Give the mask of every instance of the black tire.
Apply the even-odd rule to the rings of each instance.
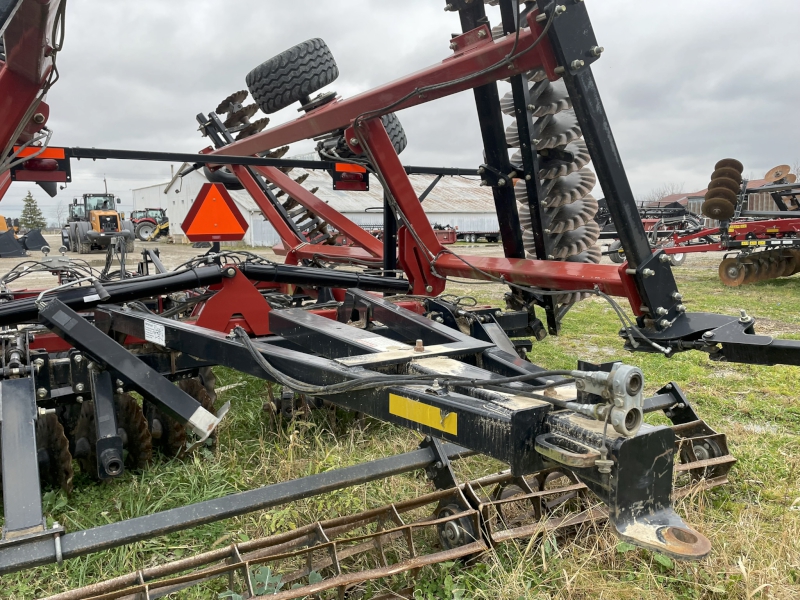
[[[339,74],[338,68],[330,50],[322,39],[314,38],[297,45],[262,63],[247,74],[246,83],[253,98],[263,112],[269,114],[274,113],[309,96],[337,79]]]
[[[156,226],[152,223],[144,221],[137,224],[135,230],[135,238],[143,242],[148,241],[149,238],[155,230]],[[133,242],[131,239],[131,245]]]
[[[225,168],[221,168],[215,171],[211,171],[207,166],[203,166],[203,171],[204,175],[209,182],[214,183],[221,183],[229,190],[240,190],[244,189],[242,184],[234,174]]]
[[[125,249],[126,255],[131,255],[135,250],[135,243],[134,239],[129,239],[125,241]]]
[[[403,127],[399,119],[395,113],[389,113],[381,118],[383,124],[391,140],[397,154],[399,155],[407,146],[407,138]]]
[[[621,243],[619,240],[612,242],[609,246],[609,250],[610,254],[608,255],[611,261],[617,264],[622,264],[625,260],[625,254],[618,251],[622,248]]]

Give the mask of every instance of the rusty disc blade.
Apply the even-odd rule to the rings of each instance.
[[[229,115],[229,116],[223,123],[225,127],[233,127],[246,122],[246,120],[253,116],[258,109],[257,105],[255,103],[242,107],[241,109]]]
[[[714,169],[716,170],[722,168],[732,168],[741,174],[743,171],[743,166],[741,162],[735,159],[731,158],[727,158],[721,160],[716,163]]]
[[[723,188],[724,189],[729,189],[737,194],[740,192],[741,186],[736,180],[728,178],[719,178],[711,181],[708,187],[709,191],[715,189]]]
[[[764,179],[770,182],[778,181],[789,175],[791,169],[789,165],[778,165],[770,170],[766,173]]]
[[[723,260],[719,267],[719,277],[723,284],[730,287],[738,287],[744,282],[746,274],[745,265],[741,264],[736,257],[730,257]]]
[[[218,106],[215,111],[218,114],[223,114],[229,112],[230,106],[233,104],[239,104],[247,97],[248,93],[246,90],[242,90],[233,93],[223,100]]]
[[[721,221],[729,220],[734,215],[735,209],[733,205],[729,201],[724,198],[718,197],[714,197],[704,202],[701,207],[701,211],[703,215],[709,218]]]
[[[732,168],[728,167],[723,167],[718,169],[717,169],[712,173],[711,180],[713,181],[720,178],[728,178],[733,180],[737,182],[737,183],[741,183],[742,179],[741,173]]]
[[[738,199],[738,194],[727,188],[719,187],[712,189],[708,190],[705,195],[705,199],[707,200],[718,197],[724,198],[734,205]]]

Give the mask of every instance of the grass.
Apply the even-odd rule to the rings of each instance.
[[[797,399],[798,367],[762,367],[713,362],[700,353],[685,353],[668,360],[653,354],[624,353],[614,312],[601,300],[591,299],[576,306],[566,317],[563,335],[535,344],[530,360],[548,368],[572,368],[578,358],[596,361],[622,360],[643,368],[649,393],[669,381],[677,382],[710,425],[727,434],[731,451],[739,461],[731,473],[731,484],[682,500],[677,507],[686,520],[712,540],[712,554],[700,563],[674,563],[665,557],[621,544],[603,525],[575,539],[549,539],[542,543],[507,543],[469,569],[451,562],[422,570],[417,598],[631,598],[800,598],[800,406]],[[217,369],[218,386],[243,383],[221,394],[221,401],[231,400],[232,409],[221,429],[217,449],[203,449],[187,460],[158,461],[142,473],[127,474],[113,483],[98,485],[79,475],[72,496],[49,491],[44,498],[48,521],[57,520],[72,531],[292,478],[333,469],[415,448],[418,435],[373,420],[358,428],[341,412],[337,420],[319,410],[309,419],[280,423],[261,409],[267,393],[266,383],[229,370]],[[361,486],[99,554],[3,577],[0,598],[34,598],[237,541],[267,535],[320,519],[351,513],[432,490],[419,473]],[[795,278],[734,289],[722,288],[713,269],[691,268],[691,261],[675,271],[689,310],[737,314],[740,308],[758,317],[757,329],[785,337],[800,338],[800,279]],[[448,292],[475,296],[480,303],[501,304],[501,286],[470,284],[449,285]],[[459,478],[467,479],[497,467],[489,460],[478,457],[457,464]],[[221,583],[182,593],[179,598],[213,598],[226,587]]]

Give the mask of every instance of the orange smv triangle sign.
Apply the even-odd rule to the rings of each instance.
[[[202,241],[231,241],[243,239],[248,228],[248,224],[223,184],[205,183],[201,189],[181,226],[188,239],[193,242]]]

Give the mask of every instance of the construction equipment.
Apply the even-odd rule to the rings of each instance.
[[[263,119],[242,125],[255,111],[240,105],[248,94],[238,92],[198,120],[213,146],[197,154],[75,148],[62,149],[61,157],[187,161],[192,169],[228,167],[283,238],[287,264],[277,265],[246,253],[221,252],[219,247],[170,273],[149,249],[137,277],[109,283],[91,274],[37,294],[9,291],[0,311],[2,354],[2,452],[5,522],[0,548],[0,573],[51,563],[422,468],[439,492],[430,497],[318,525],[219,553],[98,584],[69,597],[86,598],[131,584],[150,598],[149,578],[233,556],[232,564],[165,583],[175,588],[232,569],[244,570],[247,588],[251,564],[268,558],[295,559],[281,574],[302,584],[275,597],[300,597],[335,588],[341,596],[360,581],[480,552],[502,541],[606,517],[623,540],[681,559],[698,559],[710,552],[710,541],[683,522],[672,508],[673,494],[724,483],[733,461],[724,438],[700,419],[675,381],[645,398],[643,372],[622,362],[551,371],[520,357],[536,354],[531,340],[557,333],[570,305],[590,293],[609,301],[621,319],[626,349],[671,355],[696,349],[716,359],[753,364],[800,364],[800,342],[755,335],[755,318],[687,312],[664,250],[651,251],[590,67],[601,56],[584,3],[541,2],[518,13],[515,1],[501,0],[502,33],[490,29],[482,2],[450,2],[446,8],[458,13],[464,33],[449,40],[453,54],[434,66],[348,99],[316,93],[339,73],[323,40],[310,40],[255,68],[246,81],[260,109],[270,113],[300,101],[303,116],[267,130]],[[76,532],[47,522],[40,503],[41,484],[71,487],[72,455],[93,478],[110,479],[148,463],[154,443],[167,453],[187,453],[211,437],[227,408],[212,412],[208,366],[223,365],[280,385],[281,410],[301,396],[307,407],[335,404],[426,435],[419,450]],[[478,106],[486,162],[474,170],[493,191],[506,258],[460,256],[440,244],[400,161],[394,112],[471,88]],[[29,124],[60,48],[44,50],[50,23],[63,19],[62,5],[23,0],[4,35],[9,61],[0,72],[0,93],[15,90],[11,124],[0,121],[0,144],[13,152],[17,126]],[[333,168],[350,163],[379,179],[386,194],[387,226],[380,242],[313,195],[285,172],[292,168]],[[578,135],[583,135],[627,259],[622,267],[598,265],[589,173]],[[460,306],[441,296],[449,276],[494,281],[508,286],[507,309]],[[449,462],[469,453],[483,453],[507,464],[509,473],[464,485],[456,482]],[[520,156],[511,160],[496,81],[510,77]],[[287,144],[317,138],[322,161],[295,161],[276,157]],[[298,223],[277,196],[277,188],[319,221],[313,226]],[[324,221],[347,235],[353,246],[335,246],[315,234]],[[376,571],[345,563],[369,545],[382,561]],[[390,565],[383,545],[403,538],[412,555]],[[407,507],[434,504],[433,520],[403,520]],[[527,505],[518,527],[496,516],[517,501]],[[414,529],[436,527],[429,546],[414,546]],[[661,411],[672,427],[643,424],[644,414]],[[377,523],[368,533],[341,540],[352,524]],[[611,296],[626,298],[637,319],[633,323]],[[673,470],[686,475],[691,487],[673,489]],[[368,268],[355,271],[329,268],[339,263]],[[547,327],[537,318],[536,307],[544,308]],[[131,390],[145,398],[143,406],[132,400]],[[607,512],[586,503],[603,502]]]
[[[87,254],[96,249],[105,250],[120,238],[124,240],[127,252],[132,252],[134,248],[134,227],[131,221],[123,219],[120,213],[116,211],[115,205],[121,201],[112,194],[104,193],[86,193],[80,199],[75,197],[69,208],[69,213],[66,225],[62,231],[62,240],[68,241],[67,245],[70,250],[82,254]]]
[[[135,237],[141,241],[154,241],[160,237],[169,235],[169,220],[166,213],[166,209],[158,208],[146,208],[148,209],[133,211],[130,215],[130,220],[134,225]]]

